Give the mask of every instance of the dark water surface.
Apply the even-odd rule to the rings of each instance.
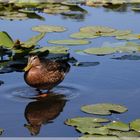
[[[104,56],[84,55],[75,54],[73,50],[82,49],[86,48],[90,46],[101,46],[105,42],[113,42],[111,43],[120,42],[112,37],[108,37],[104,38],[98,38],[92,40],[92,44],[80,46],[70,46],[71,57],[73,56],[80,61],[93,61],[101,63],[97,66],[91,67],[77,67],[71,66],[70,71],[63,82],[59,86],[54,89],[54,92],[65,95],[67,100],[63,99],[50,103],[49,100],[47,104],[38,103],[34,105],[35,100],[27,98],[30,96],[36,94],[36,91],[27,85],[24,81],[23,77],[23,73],[16,72],[3,74],[0,75],[0,80],[4,81],[4,84],[0,86],[0,127],[6,129],[2,136],[31,136],[29,130],[23,126],[24,124],[28,124],[26,119],[25,112],[28,107],[28,113],[36,112],[36,107],[33,106],[39,106],[41,111],[47,114],[47,110],[54,110],[55,114],[51,116],[52,121],[43,125],[38,136],[44,136],[48,137],[55,136],[79,136],[80,134],[75,131],[73,127],[71,127],[64,125],[64,121],[68,118],[79,116],[90,116],[80,111],[80,106],[87,104],[91,104],[107,102],[121,104],[127,106],[129,111],[125,113],[120,115],[118,114],[110,116],[109,118],[126,122],[132,121],[133,119],[140,118],[140,112],[139,108],[140,102],[140,60],[119,60],[111,59],[113,55]],[[81,17],[79,20],[77,19],[66,18],[60,15],[50,15],[38,13],[42,16],[45,17],[45,21],[41,21],[37,19],[31,19],[19,21],[0,20],[0,31],[6,31],[15,39],[27,40],[31,36],[38,34],[30,29],[32,28],[30,27],[41,24],[58,25],[64,26],[68,28],[67,32],[61,33],[50,33],[39,43],[43,46],[47,46],[47,40],[52,39],[68,39],[69,34],[73,33],[79,30],[79,28],[83,26],[94,25],[98,25],[109,26],[118,29],[131,29],[136,33],[140,33],[140,27],[139,29],[140,22],[139,17],[140,17],[139,13],[134,13],[133,11],[125,12],[118,12],[106,10],[103,8],[93,8],[82,6],[81,8],[85,9],[88,13]]]

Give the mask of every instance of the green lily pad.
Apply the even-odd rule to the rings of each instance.
[[[109,135],[112,135],[120,137],[140,137],[140,133],[135,131],[130,131],[126,132],[114,130],[109,130]]]
[[[109,131],[107,128],[103,127],[96,128],[92,127],[89,127],[79,126],[75,128],[82,133],[86,134],[84,133],[89,134],[95,134],[102,135],[106,135],[110,132]]]
[[[81,108],[82,111],[87,113],[101,115],[111,115],[113,113],[123,113],[127,111],[127,108],[121,105],[115,104],[104,103],[100,104],[96,104],[83,106]]]
[[[123,40],[135,40],[140,39],[140,34],[130,34],[126,35],[116,36],[116,39]]]
[[[49,51],[49,53],[56,54],[68,54],[68,51],[69,49],[65,47],[61,46],[55,46],[49,47],[45,46],[47,47],[41,47],[43,48],[36,49],[30,52],[31,53],[43,53],[47,51]]]
[[[103,135],[99,135],[95,134],[94,135],[86,134],[77,139],[80,140],[121,140],[116,136],[110,136],[106,135],[108,136]]]
[[[9,36],[7,32],[0,32],[0,46],[7,47],[8,48],[12,48],[14,46],[14,42],[10,36]]]
[[[57,26],[47,25],[40,25],[38,26],[32,27],[32,30],[40,32],[44,32],[42,33],[47,32],[62,32],[66,30],[66,28],[61,26]]]
[[[105,33],[110,33],[115,31],[115,29],[109,27],[101,26],[86,26],[88,27],[84,27],[80,28],[80,31],[83,32],[92,33],[96,33],[96,35],[101,35]]]
[[[86,67],[99,65],[101,63],[97,62],[77,62],[73,64],[73,66],[82,67]]]
[[[71,38],[82,39],[87,39],[100,37],[98,36],[94,33],[80,32],[76,32],[78,33],[74,33],[70,35]]]
[[[111,54],[116,52],[116,49],[111,47],[102,47],[98,48],[88,48],[82,51],[85,53],[89,54],[102,55]]]
[[[63,45],[83,45],[88,44],[91,42],[87,40],[48,40],[48,43],[56,44]]]
[[[97,127],[102,126],[102,125],[98,123],[109,122],[109,120],[107,119],[101,118],[87,117],[77,117],[75,118],[67,119],[65,122],[65,124],[72,126],[81,126],[86,127],[84,126],[89,127]]]
[[[129,34],[133,31],[129,30],[116,30],[116,31],[109,33],[103,34],[103,36],[111,36],[109,37],[114,36],[124,36]]]
[[[133,121],[130,123],[130,128],[138,132],[140,132],[140,119],[137,119]]]
[[[116,130],[125,131],[129,131],[129,129],[130,129],[128,124],[118,121],[114,121],[110,123],[105,126],[106,128]]]
[[[27,48],[31,48],[33,46],[37,45],[37,43],[46,35],[45,31],[44,33],[40,33],[40,34],[35,36],[31,38],[25,42],[23,43],[23,47]]]

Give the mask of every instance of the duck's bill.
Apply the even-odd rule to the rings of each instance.
[[[25,73],[27,71],[31,68],[31,65],[27,65],[24,69]]]

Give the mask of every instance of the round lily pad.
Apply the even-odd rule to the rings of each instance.
[[[111,36],[109,37],[114,36],[122,36],[130,34],[132,31],[130,30],[116,30],[116,31],[109,33],[103,34],[103,36]]]
[[[140,119],[137,119],[133,121],[130,123],[130,128],[138,132],[140,132]]]
[[[70,35],[71,38],[82,39],[86,39],[95,38],[100,37],[95,34],[97,33],[93,33],[89,32],[90,33],[84,32],[76,32],[78,33],[74,33]]]
[[[106,128],[116,130],[125,131],[129,131],[129,129],[130,129],[128,124],[118,121],[114,121],[110,123],[105,126]]]
[[[98,104],[88,105],[82,106],[81,109],[82,111],[87,113],[101,115],[111,115],[113,113],[122,113],[127,111],[127,108],[124,106],[116,104],[102,103],[103,104]]]
[[[79,126],[83,127],[81,126],[86,127],[84,126],[89,127],[98,127],[102,125],[98,123],[109,122],[110,120],[102,118],[87,117],[77,117],[75,118],[67,119],[65,122],[65,124],[72,126]]]
[[[140,39],[140,34],[130,34],[126,35],[116,36],[116,39],[123,40],[135,40]]]
[[[32,26],[32,30],[40,32],[62,32],[66,30],[66,28],[61,26],[57,26],[47,25],[41,25],[33,27]]]
[[[115,31],[115,29],[109,27],[103,26],[86,26],[88,27],[84,27],[80,28],[80,31],[83,32],[92,33],[96,33],[96,35],[102,35],[104,33],[110,33]]]
[[[88,44],[91,42],[87,40],[49,40],[48,43],[56,44],[63,45],[83,45]]]
[[[88,48],[82,51],[85,53],[89,54],[102,55],[111,54],[116,52],[116,49],[111,47],[102,47],[98,48]]]
[[[95,134],[102,135],[106,135],[110,132],[109,131],[108,129],[104,127],[94,128],[90,127],[86,127],[82,126],[83,127],[79,126],[76,128],[76,129],[82,133],[86,134],[84,133],[89,134]]]

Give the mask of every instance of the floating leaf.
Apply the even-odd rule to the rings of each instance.
[[[61,46],[54,46],[50,47],[44,47],[37,49],[36,49],[30,52],[33,53],[42,53],[48,51],[50,52],[48,53],[59,54],[67,54],[69,49],[65,47]]]
[[[109,135],[112,135],[120,137],[140,137],[140,133],[135,131],[130,131],[126,132],[114,130],[109,130]]]
[[[116,49],[115,48],[107,47],[103,47],[99,48],[89,48],[82,51],[89,54],[102,55],[111,54],[116,52]]]
[[[88,44],[91,42],[87,40],[49,40],[48,43],[56,44],[63,45],[83,45]]]
[[[130,123],[130,128],[138,132],[140,132],[140,119],[137,119],[133,121]]]
[[[107,119],[101,118],[87,117],[78,117],[74,118],[68,119],[65,121],[65,124],[72,126],[79,126],[86,127],[84,126],[89,127],[97,127],[102,126],[98,123],[105,122],[109,122],[109,120]]]
[[[73,66],[77,66],[80,67],[78,66],[83,67],[95,66],[101,64],[98,62],[77,62],[73,64]]]
[[[24,41],[23,47],[27,48],[31,48],[33,46],[37,45],[38,41],[39,41],[47,34],[45,33],[40,33],[40,34],[35,36],[31,38],[25,42]]]
[[[7,47],[8,48],[12,48],[14,45],[14,43],[12,39],[8,34],[7,32],[0,32],[0,46]]]
[[[66,30],[66,28],[61,26],[57,26],[47,25],[40,25],[38,26],[32,27],[32,30],[40,32],[44,32],[42,33],[47,32],[62,32]]]
[[[133,40],[140,39],[140,34],[130,34],[126,35],[116,36],[116,39],[123,40]]]
[[[116,130],[125,131],[129,131],[129,129],[130,129],[128,124],[118,121],[114,121],[110,123],[105,126],[106,128]]]
[[[132,31],[130,30],[116,30],[116,31],[109,33],[103,34],[103,36],[111,36],[109,37],[114,36],[122,36],[130,34]]]
[[[110,33],[115,31],[115,29],[109,27],[101,26],[86,26],[88,27],[84,27],[80,28],[80,31],[83,32],[92,33],[96,33],[96,35],[102,35],[104,33]]]
[[[116,136],[112,136],[98,135],[96,134],[92,135],[86,134],[81,137],[77,139],[80,140],[119,140],[121,139]]]
[[[102,135],[106,135],[110,132],[109,131],[107,128],[103,127],[96,128],[92,127],[90,127],[78,126],[76,129],[82,133],[86,134],[84,133],[91,134],[95,134]]]
[[[87,39],[90,38],[88,39],[92,38],[96,38],[100,36],[97,36],[94,32],[93,35],[90,31],[90,33],[84,32],[76,32],[78,33],[74,33],[70,35],[71,38],[82,39]]]
[[[102,104],[97,104],[82,106],[81,109],[82,111],[88,113],[92,114],[105,115],[111,115],[113,113],[122,113],[127,111],[127,108],[121,105],[115,104],[104,103]]]

